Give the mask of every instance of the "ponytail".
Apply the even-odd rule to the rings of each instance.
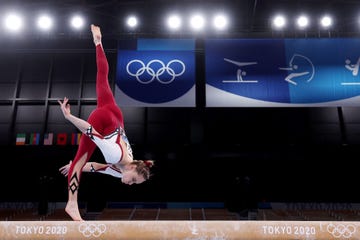
[[[143,176],[145,180],[149,179],[151,175],[150,170],[150,168],[152,168],[154,164],[154,161],[152,160],[135,160],[131,163],[136,165],[136,170],[139,174]]]

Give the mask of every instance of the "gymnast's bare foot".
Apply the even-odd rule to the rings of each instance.
[[[102,35],[101,34],[100,27],[96,26],[93,24],[91,24],[91,31],[93,36],[94,44],[96,45],[101,44],[101,39]]]
[[[72,201],[68,201],[66,206],[65,209],[66,213],[75,221],[84,221],[81,216],[79,211],[77,202]]]

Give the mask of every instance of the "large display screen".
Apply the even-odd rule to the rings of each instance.
[[[208,39],[205,40],[206,106],[211,107],[261,106],[259,107],[287,106],[360,106],[360,76],[359,72],[360,58],[360,39]]]

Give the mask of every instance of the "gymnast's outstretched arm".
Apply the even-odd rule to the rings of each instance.
[[[113,166],[111,164],[107,164],[95,162],[87,162],[84,166],[82,170],[82,172],[96,172],[113,176],[114,177],[121,178],[122,176],[121,172]],[[68,174],[72,161],[69,162],[69,163],[59,168],[59,170],[64,176],[68,176]]]
[[[84,166],[82,170],[82,172],[95,172],[101,169],[108,167],[108,164],[106,164],[95,162],[87,162]],[[72,161],[69,162],[69,163],[59,168],[59,170],[64,176],[68,176],[68,174]]]
[[[70,105],[68,102],[68,98],[66,97],[63,98],[65,99],[61,102],[59,99],[58,102],[60,105],[62,111],[65,118],[66,119],[68,120],[83,133],[86,133],[89,128],[90,126],[91,128],[91,124],[86,121],[75,116],[71,114]],[[92,133],[99,135],[100,135],[93,127],[92,129]]]

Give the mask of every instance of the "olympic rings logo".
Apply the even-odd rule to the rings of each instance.
[[[356,229],[355,225],[349,224],[346,225],[342,224],[333,225],[332,223],[327,226],[327,231],[331,234],[336,238],[344,237],[345,238],[349,238],[355,233]]]
[[[176,59],[169,61],[165,66],[165,63],[160,60],[156,59],[149,61],[146,65],[143,61],[136,59],[134,59],[129,62],[126,66],[126,70],[129,75],[136,77],[137,81],[143,84],[148,84],[155,80],[155,79],[161,83],[164,84],[168,84],[174,81],[175,77],[181,76],[185,71],[186,68],[184,63],[180,60]],[[175,71],[171,66],[173,64],[180,64],[181,66],[181,71],[177,73]],[[130,66],[139,62],[140,66],[135,72],[130,71]],[[149,75],[150,79],[146,80],[142,80],[140,77],[145,73]],[[164,80],[160,78],[164,73],[167,73],[171,78]],[[152,65],[157,64],[156,63],[160,64],[159,68],[154,70],[151,66]]]
[[[81,223],[78,228],[81,233],[86,237],[98,237],[104,233],[105,233],[106,229],[106,225],[104,224],[86,223]]]

